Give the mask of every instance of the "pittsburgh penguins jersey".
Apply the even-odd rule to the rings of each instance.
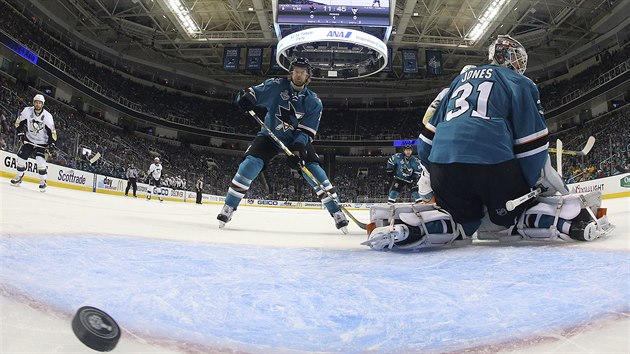
[[[397,153],[389,157],[387,162],[386,171],[394,171],[394,177],[396,178],[410,183],[419,179],[422,169],[420,161],[417,157],[412,155],[408,157],[405,156],[404,153]]]
[[[306,87],[299,91],[294,90],[290,80],[286,78],[273,78],[249,89],[256,99],[256,105],[267,107],[267,113],[264,120],[265,123],[284,144],[306,144],[313,141],[318,130],[322,112],[322,102],[315,93]],[[262,136],[269,135],[263,128],[257,135]]]
[[[163,165],[154,163],[152,164],[151,164],[148,172],[149,176],[155,180],[159,180],[161,178],[162,170],[162,166]]]
[[[518,159],[525,177],[530,186],[534,186],[548,157],[548,130],[544,119],[537,87],[530,79],[509,69],[494,65],[483,65],[467,71],[456,77],[451,84],[447,93],[434,114],[422,130],[418,147],[419,156],[424,166],[434,163],[447,164],[457,163],[478,164],[496,164],[513,159]]]
[[[35,114],[34,107],[32,106],[23,109],[15,123],[15,127],[25,126],[25,135],[28,140],[29,141],[35,144],[45,146],[56,141],[57,137],[52,115],[47,110],[43,109],[39,115]]]

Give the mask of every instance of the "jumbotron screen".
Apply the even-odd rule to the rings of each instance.
[[[299,0],[278,0],[277,23],[282,24],[305,25],[349,25],[372,26],[390,26],[390,0],[327,0],[321,1]]]

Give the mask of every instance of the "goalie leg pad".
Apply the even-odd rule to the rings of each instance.
[[[383,205],[375,205],[370,208],[370,222],[375,224],[376,227],[382,227],[390,224],[390,217],[399,220],[400,208],[404,207],[408,213],[411,209],[411,205],[398,205],[394,204],[389,206]]]
[[[371,208],[371,220],[378,226],[370,235],[368,240],[362,243],[374,249],[394,248],[409,250],[452,244],[461,235],[465,235],[460,225],[454,222],[450,214],[434,205],[393,205],[389,207],[376,206]],[[473,240],[467,237],[462,237],[460,242],[468,244]],[[395,225],[387,226],[391,217],[393,217]]]
[[[519,218],[515,226],[516,232],[526,239],[553,241],[558,239],[563,240],[568,240],[569,224],[565,223],[566,220],[570,220],[578,216],[582,207],[582,202],[579,195],[575,194],[558,196],[538,198],[539,203],[523,212]]]
[[[515,227],[517,232],[526,239],[549,240],[571,240],[590,241],[608,234],[615,227],[604,217],[597,219],[593,210],[601,205],[601,192],[593,192],[585,195],[573,194],[561,196],[541,197],[537,199],[539,203],[525,211],[520,217]]]

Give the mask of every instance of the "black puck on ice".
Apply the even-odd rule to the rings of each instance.
[[[103,352],[110,351],[115,348],[120,338],[121,334],[120,328],[111,316],[95,307],[85,306],[78,309],[72,321],[72,328],[74,333],[81,342],[92,349]]]

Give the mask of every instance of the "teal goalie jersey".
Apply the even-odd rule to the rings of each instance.
[[[517,158],[528,184],[533,187],[538,179],[548,156],[547,127],[544,119],[537,87],[530,79],[509,69],[493,65],[484,65],[461,74],[453,80],[445,97],[430,120],[425,126],[421,134],[418,148],[419,156],[426,167],[431,163],[450,164],[455,163],[478,164],[496,164]]]

